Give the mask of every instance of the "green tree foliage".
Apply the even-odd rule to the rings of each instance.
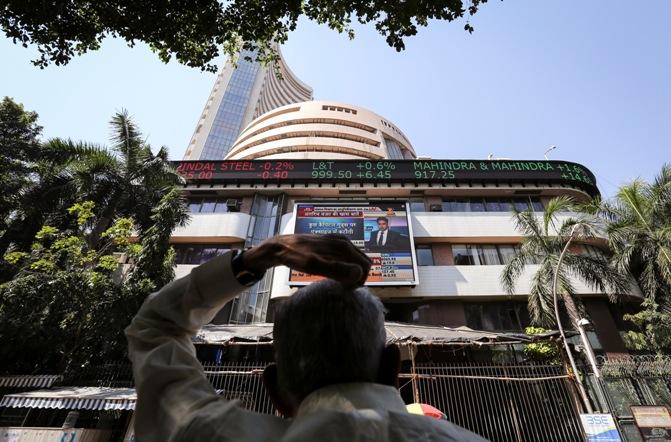
[[[640,313],[626,317],[641,328],[642,335],[637,337],[635,332],[629,333],[628,340],[633,347],[639,349],[646,348],[657,351],[671,351],[671,165],[664,165],[660,173],[652,183],[637,180],[627,185],[621,187],[613,200],[602,204],[600,208],[608,222],[606,230],[613,255],[612,264],[618,271],[633,274],[645,296]]]
[[[135,224],[131,218],[118,218],[102,235],[95,249],[90,246],[91,226],[96,225],[96,206],[92,201],[84,201],[69,208],[66,215],[73,219],[73,227],[65,231],[46,225],[36,234],[30,253],[12,252],[5,255],[4,259],[16,267],[18,272],[12,280],[0,286],[0,359],[7,362],[3,369],[15,372],[62,372],[88,365],[120,360],[125,356],[126,342],[122,332],[148,293],[169,280],[174,263],[172,250],[164,237],[159,234],[143,237],[140,245],[131,241]],[[163,203],[155,208],[153,216],[157,224],[186,219],[186,213],[178,194],[169,191],[163,198]],[[160,232],[171,231],[175,224],[152,225],[150,230]],[[161,274],[157,275],[146,257],[162,262]],[[124,256],[129,264],[120,267],[120,256]]]
[[[1,219],[0,232],[0,360],[4,361],[0,370],[16,373],[59,372],[77,367],[122,359],[127,348],[122,332],[147,294],[173,278],[173,251],[169,245],[170,232],[188,219],[186,205],[175,185],[182,182],[168,161],[166,149],[162,148],[155,155],[142,138],[140,131],[125,111],[117,113],[112,120],[112,145],[110,150],[86,143],[57,139],[40,142],[37,115],[6,98],[0,105],[0,181],[13,192],[0,196]],[[124,255],[130,264],[120,268],[118,258]]]
[[[63,229],[69,228],[74,219],[63,215],[65,210],[80,199],[94,201],[99,213],[91,227],[93,233],[87,237],[91,247],[96,248],[103,232],[110,228],[116,217],[133,217],[141,235],[152,225],[152,210],[173,186],[183,182],[169,162],[166,148],[162,148],[155,154],[142,137],[141,133],[126,111],[116,113],[111,121],[112,136],[110,149],[83,142],[55,139],[38,143],[39,128],[35,126],[36,115],[24,110],[6,98],[4,107],[10,110],[0,114],[0,126],[11,128],[1,140],[3,162],[11,165],[0,169],[0,180],[17,182],[11,196],[7,196],[3,217],[4,228],[0,228],[0,253],[28,251],[37,231],[45,224]],[[5,265],[0,265],[0,281],[7,281],[12,275]],[[11,171],[17,169],[26,171],[18,179]],[[31,154],[23,154],[23,149]]]
[[[141,294],[132,294],[118,282],[119,259],[114,253],[133,254],[129,239],[134,224],[130,218],[119,218],[105,236],[106,240],[98,250],[88,247],[89,224],[94,220],[94,202],[87,201],[71,207],[67,215],[75,220],[73,228],[65,230],[46,225],[36,234],[30,253],[12,251],[3,258],[17,268],[18,272],[14,279],[0,286],[0,357],[14,372],[59,371],[113,356],[122,357],[123,349],[117,336],[120,318],[115,309],[121,298],[142,298]]]
[[[501,275],[501,281],[506,291],[511,294],[515,294],[515,285],[527,265],[537,264],[532,278],[528,306],[533,323],[542,326],[556,326],[552,292],[553,279],[562,251],[571,237],[570,233],[576,225],[574,239],[577,243],[593,241],[597,238],[602,227],[598,218],[586,213],[572,213],[578,208],[569,197],[557,197],[549,201],[541,218],[530,210],[521,212],[514,210],[513,217],[517,228],[524,236],[520,249],[505,267]],[[628,292],[629,284],[627,277],[611,267],[605,255],[594,256],[589,254],[573,253],[569,249],[557,271],[557,291],[574,326],[580,317],[580,302],[576,296],[572,279],[577,278],[592,288],[607,294],[613,302],[618,296]]]
[[[547,363],[561,363],[560,353],[555,343],[543,342],[537,342],[535,343],[525,344],[523,348],[523,353],[529,360],[536,361],[541,361]],[[529,335],[541,334],[549,331],[541,327],[525,327],[525,333]]]
[[[39,138],[42,128],[36,123],[38,117],[37,113],[25,111],[22,105],[15,102],[10,97],[5,97],[0,103],[0,185],[2,189],[0,193],[0,232],[6,232],[12,211],[18,204],[20,194],[29,181],[30,174],[34,171],[32,165],[35,161],[39,150]]]
[[[103,39],[108,36],[123,38],[131,47],[137,42],[147,43],[165,63],[174,56],[180,63],[213,71],[217,68],[212,63],[222,49],[231,56],[241,47],[257,50],[259,60],[268,61],[277,58],[272,42],[285,43],[290,31],[294,31],[301,16],[354,38],[353,21],[366,25],[371,24],[386,40],[389,45],[399,51],[404,49],[404,39],[415,34],[431,20],[452,21],[465,16],[472,16],[486,0],[449,0],[393,2],[380,0],[350,1],[339,0],[277,1],[264,0],[253,2],[245,1],[223,2],[216,0],[196,0],[185,2],[160,2],[145,0],[44,2],[36,0],[8,0],[0,10],[0,27],[9,39],[25,47],[35,44],[41,56],[33,63],[42,68],[51,63],[62,65],[68,63],[74,56],[99,49]],[[467,20],[463,28],[472,33],[473,28]]]
[[[184,182],[169,162],[167,148],[161,147],[155,155],[150,146],[144,140],[141,132],[126,110],[114,114],[110,124],[112,132],[111,139],[111,150],[95,149],[82,156],[73,169],[80,190],[79,194],[86,198],[94,201],[101,209],[100,214],[92,228],[93,232],[89,240],[95,245],[99,240],[102,233],[110,227],[115,216],[132,216],[137,223],[141,236],[152,224],[152,209],[160,203],[164,195],[176,185]],[[84,151],[84,145],[76,147]]]

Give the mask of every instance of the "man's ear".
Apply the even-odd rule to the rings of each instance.
[[[377,380],[378,383],[391,386],[398,388],[398,376],[400,369],[401,362],[399,349],[394,343],[386,346],[383,350],[381,357]]]
[[[296,411],[291,400],[282,394],[282,390],[279,386],[278,381],[277,365],[275,363],[271,363],[264,368],[263,375],[263,382],[273,404],[280,414],[286,417],[293,417]]]

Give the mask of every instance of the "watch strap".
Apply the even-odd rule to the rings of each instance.
[[[234,250],[234,255],[231,260],[231,265],[232,271],[237,281],[242,285],[247,287],[251,286],[263,278],[265,271],[259,274],[259,273],[250,270],[245,267],[242,258],[244,251],[240,250]]]

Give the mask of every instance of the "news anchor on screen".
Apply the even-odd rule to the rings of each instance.
[[[381,216],[376,219],[378,227],[378,229],[371,232],[369,239],[365,244],[365,250],[369,252],[386,252],[404,250],[409,250],[409,238],[406,236],[393,231],[389,228],[389,221],[387,217]]]

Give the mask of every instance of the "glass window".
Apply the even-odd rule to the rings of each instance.
[[[409,204],[410,204],[411,213],[412,212],[424,212],[426,211],[426,207],[424,199],[411,199]]]
[[[215,213],[227,213],[229,210],[227,204],[227,199],[218,199],[214,210]]]
[[[504,212],[508,212],[512,211],[513,206],[510,199],[502,198],[500,199],[499,200],[499,211]]]
[[[182,264],[199,264],[200,256],[203,248],[196,246],[187,246],[184,255]]]
[[[458,212],[470,212],[470,203],[468,199],[455,199],[457,200],[453,200],[452,204],[453,210],[451,211]]]
[[[478,247],[478,253],[480,260],[481,264],[486,265],[497,265],[501,264],[496,245],[483,245]]]
[[[217,256],[221,255],[231,249],[227,246],[217,245],[201,245],[177,244],[173,246],[176,254],[175,259],[175,264],[195,265],[201,264]]]
[[[498,248],[499,254],[501,258],[502,264],[508,264],[516,254],[516,250],[514,246],[515,245],[499,245]]]
[[[445,200],[444,200],[442,205],[443,207],[443,211],[447,212],[451,212],[455,211],[454,208],[454,203],[453,205],[454,200],[452,199],[447,199]]]
[[[455,265],[479,265],[480,261],[477,253],[477,249],[473,246],[460,244],[462,245],[452,245],[452,249],[454,262]]]
[[[542,202],[540,198],[534,197],[535,198],[531,198],[531,202],[533,210],[533,211],[538,212],[542,212],[544,211],[544,207]]]
[[[417,266],[433,266],[434,264],[433,260],[432,247],[429,245],[418,245],[416,248]]]
[[[219,249],[216,247],[204,247],[202,251],[202,253],[200,257],[199,263],[203,263],[208,261],[213,258],[219,255]]]
[[[486,211],[491,212],[497,212],[501,211],[499,200],[495,198],[486,198],[485,201],[485,207]]]
[[[401,148],[394,140],[387,138],[384,139],[384,140],[387,147],[388,154],[390,159],[403,159],[403,156]]]
[[[192,213],[199,213],[201,208],[201,199],[190,199],[189,202],[189,211]]]
[[[470,211],[473,212],[484,212],[485,210],[485,206],[484,199],[482,198],[471,198],[470,201]]]
[[[467,326],[473,329],[492,331],[521,331],[530,324],[530,320],[525,302],[504,302],[464,303],[464,307]]]
[[[513,200],[513,204],[514,208],[518,211],[525,211],[529,209],[529,200],[526,198],[514,198]]]
[[[216,207],[217,200],[212,198],[207,198],[209,199],[204,199],[202,204],[201,213],[214,213],[215,205]]]
[[[443,205],[443,211],[452,212],[471,212],[471,204],[469,199],[461,199],[448,199],[444,200]]]

